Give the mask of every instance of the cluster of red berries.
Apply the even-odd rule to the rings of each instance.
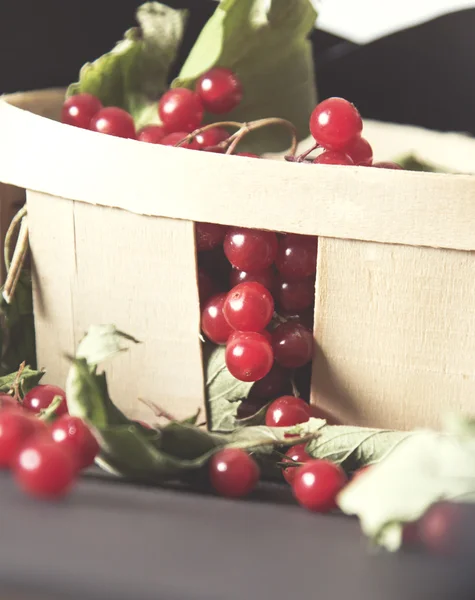
[[[55,499],[63,496],[71,489],[81,470],[92,465],[99,450],[98,443],[88,427],[81,419],[69,415],[65,393],[61,388],[51,385],[39,385],[30,390],[20,402],[8,394],[0,394],[0,468],[11,470],[15,480],[26,493],[41,499]],[[39,413],[48,408],[56,396],[61,397],[61,401],[55,411],[55,420],[50,424],[39,418]]]
[[[196,240],[199,268],[198,272],[200,301],[202,306],[201,327],[205,336],[213,343],[226,346],[225,359],[228,370],[237,379],[248,382],[257,382],[253,389],[253,396],[267,401],[283,393],[293,370],[302,368],[310,362],[313,354],[313,337],[312,333],[317,245],[316,237],[291,234],[278,234],[268,231],[201,223],[196,223]]]
[[[291,485],[294,496],[300,505],[314,512],[326,513],[336,508],[336,497],[348,481],[346,474],[339,466],[327,460],[314,459],[305,451],[305,444],[299,444],[290,448],[283,459],[282,473],[286,481]],[[259,467],[252,457],[242,450],[236,449],[226,449],[217,453],[210,462],[209,471],[212,486],[219,494],[229,497],[238,497],[248,495],[255,487],[259,479]],[[266,425],[273,427],[287,427],[308,421],[311,415],[311,408],[302,400],[292,396],[283,396],[270,404],[266,414]]]
[[[323,101],[316,106],[311,115],[309,123],[310,132],[314,139],[317,147],[324,150],[313,160],[313,164],[368,166],[391,169],[401,169],[400,165],[392,162],[373,162],[373,151],[369,142],[362,136],[363,124],[362,119],[356,107],[344,98],[332,97]]]
[[[158,114],[162,125],[148,125],[137,131],[132,117],[126,110],[112,106],[104,107],[98,98],[88,93],[83,93],[72,96],[65,101],[62,109],[61,120],[66,124],[118,137],[133,139],[149,143],[174,146],[201,126],[205,112],[215,115],[225,114],[237,107],[242,100],[243,92],[241,82],[233,71],[223,67],[216,67],[209,70],[198,79],[194,91],[186,88],[173,88],[164,93],[158,103]],[[214,127],[197,134],[192,140],[184,142],[181,146],[190,149],[225,153],[219,145],[231,135],[223,127]]]

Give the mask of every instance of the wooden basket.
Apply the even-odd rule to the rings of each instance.
[[[319,235],[316,293],[315,338],[319,348],[314,359],[311,402],[330,410],[345,423],[395,428],[435,425],[447,409],[475,412],[475,182],[474,176],[392,171],[359,167],[312,167],[308,165],[195,152],[111,137],[63,125],[46,117],[58,115],[61,93],[46,92],[24,96],[13,105],[0,100],[0,181],[26,189],[34,282],[34,300],[39,364],[47,369],[47,381],[63,384],[69,367],[64,353],[73,353],[81,336],[90,324],[111,323],[144,341],[110,365],[111,396],[131,417],[147,419],[149,412],[136,398],[153,400],[183,418],[205,403],[194,233],[194,221],[201,221]],[[440,146],[443,152],[475,157],[472,140],[408,128],[413,134]],[[371,130],[380,141],[394,126],[372,126],[364,128],[371,142]],[[45,99],[48,110],[38,109],[38,98]]]

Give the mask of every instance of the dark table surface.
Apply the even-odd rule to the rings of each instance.
[[[233,501],[181,491],[140,487],[94,477],[84,478],[66,501],[55,504],[37,502],[19,493],[7,473],[0,476],[0,599],[11,600],[101,599],[109,597],[117,600],[219,600],[313,598],[320,600],[412,600],[475,599],[475,577],[471,557],[467,563],[404,553],[393,555],[371,551],[361,533],[356,520],[337,515],[323,516],[308,513],[295,505],[285,489],[278,486],[263,486],[250,501]]]

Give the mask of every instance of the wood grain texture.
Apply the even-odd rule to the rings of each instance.
[[[459,411],[475,414],[475,283],[473,276],[475,268],[475,253],[320,238],[319,246],[315,333],[319,347],[313,373],[312,402],[329,410],[345,422],[382,427],[405,429],[420,426],[438,426],[446,411]]]
[[[136,215],[30,192],[28,196],[31,248],[34,268],[34,295],[39,365],[47,369],[47,380],[63,385],[69,368],[63,353],[73,353],[80,339],[91,324],[113,323],[120,329],[135,336],[142,342],[106,365],[112,398],[130,417],[147,420],[152,417],[150,410],[139,402],[138,397],[154,402],[181,418],[188,416],[204,405],[204,387],[199,336],[199,310],[193,228],[192,222]]]
[[[453,175],[370,169],[363,167],[316,166],[197,152],[117,138],[71,127],[32,114],[0,101],[0,181],[86,203],[117,207],[136,213],[188,220],[213,222],[348,239],[470,250],[475,249],[475,178],[470,175]]]

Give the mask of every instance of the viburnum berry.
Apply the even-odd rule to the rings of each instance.
[[[167,133],[164,127],[159,125],[147,125],[140,130],[137,134],[137,139],[144,142],[156,144],[160,144]]]
[[[278,249],[275,261],[276,266],[280,274],[288,281],[293,281],[316,275],[317,239],[312,236],[289,234],[282,237],[279,241]]]
[[[258,282],[272,293],[275,281],[275,274],[271,267],[255,273],[250,273],[234,268],[230,271],[230,287],[232,288],[241,283],[248,282]]]
[[[209,465],[209,476],[212,487],[222,496],[234,498],[246,496],[255,488],[259,480],[260,472],[258,465],[244,450],[236,448],[225,448],[212,456]]]
[[[237,227],[231,227],[228,231],[225,238],[223,247],[225,254],[229,261],[235,268],[251,273],[257,273],[271,266],[275,259],[277,252],[278,243],[276,234],[274,232]]]
[[[54,413],[59,416],[68,412],[66,396],[64,390],[57,386],[48,384],[41,384],[36,386],[26,393],[23,400],[23,407],[30,412],[37,413],[49,407],[55,396],[59,396],[63,399]]]
[[[398,170],[403,170],[403,167],[396,163],[391,161],[380,161],[382,162],[377,162],[372,164],[373,167],[380,168]]]
[[[89,129],[92,118],[103,108],[103,106],[99,99],[91,94],[87,93],[83,93],[74,95],[65,100],[61,113],[61,122],[73,126],[85,129]]]
[[[294,396],[282,396],[271,403],[266,412],[265,423],[268,427],[291,427],[309,420],[311,415],[309,405],[303,400]]]
[[[314,304],[306,309],[296,312],[297,311],[288,312],[281,309],[278,313],[288,321],[293,322],[298,322],[310,331],[313,331],[314,325]]]
[[[294,466],[282,467],[282,473],[285,479],[289,484],[293,483],[297,470],[300,465],[297,463],[305,463],[313,459],[306,451],[306,444],[299,444],[291,447],[285,454],[285,458],[283,458],[282,462]]]
[[[218,224],[197,222],[195,225],[195,233],[196,245],[198,252],[210,250],[222,244],[228,228],[225,226]]]
[[[274,363],[268,374],[263,378],[255,383],[251,389],[250,396],[252,399],[256,398],[269,400],[268,399],[276,398],[280,394],[281,394],[289,382],[290,378],[289,372],[277,363]]]
[[[216,146],[230,137],[230,133],[221,127],[214,127],[197,134],[194,138],[201,149],[206,149],[211,148]]]
[[[198,288],[200,305],[202,306],[214,295],[218,293],[218,286],[209,274],[204,268],[200,267],[198,269]]]
[[[316,106],[311,115],[309,125],[310,131],[316,142],[326,149],[331,150],[344,150],[354,139],[360,135],[363,126],[361,117],[355,106],[343,98],[333,97],[321,102]]]
[[[264,335],[254,332],[235,332],[230,338],[226,346],[225,357],[226,365],[231,374],[238,380],[250,382],[258,381],[267,375],[271,369],[274,359],[271,345]]]
[[[53,423],[51,430],[51,435],[54,442],[58,444],[67,451],[71,453],[79,470],[89,467],[94,463],[94,460],[99,451],[99,444],[89,428],[82,419],[68,415],[63,415]]]
[[[462,507],[457,503],[445,501],[436,503],[430,507],[417,523],[417,532],[419,541],[430,553],[443,556],[455,553],[459,548],[463,535],[463,516]]]
[[[18,452],[30,437],[35,434],[35,424],[32,417],[24,412],[5,410],[0,413],[0,468],[6,468],[10,467]]]
[[[183,131],[179,131],[168,134],[164,137],[162,139],[160,143],[162,145],[171,146],[175,146],[189,135]],[[193,140],[184,142],[178,147],[182,148],[195,150],[199,150],[200,148],[197,142],[193,138]]]
[[[213,114],[221,114],[229,112],[237,106],[241,102],[243,93],[241,83],[235,73],[229,69],[221,67],[214,67],[202,75],[198,80],[195,88],[196,92],[200,97],[206,110]]]
[[[234,331],[225,318],[223,310],[227,295],[225,292],[211,297],[206,304],[203,309],[201,317],[201,328],[205,336],[210,340],[216,344],[226,344],[230,335]]]
[[[31,439],[20,451],[13,466],[13,472],[16,481],[25,492],[36,498],[43,499],[57,499],[68,493],[74,483],[77,471],[75,462],[70,452],[66,451],[50,439],[41,437]]]
[[[236,330],[245,332],[252,331],[259,332],[267,327],[272,318],[274,310],[274,302],[271,293],[262,284],[255,282],[244,282],[236,286],[227,294],[223,309],[223,313],[227,321],[232,328]]]
[[[282,366],[289,369],[299,368],[311,361],[313,355],[314,341],[312,333],[300,323],[289,321],[288,322],[279,324],[272,332],[272,346],[276,362]]]
[[[372,148],[370,144],[365,138],[358,136],[351,141],[345,148],[345,153],[351,158],[355,165],[364,166],[369,166],[372,164],[373,152]]]
[[[326,460],[314,459],[307,462],[302,466],[297,468],[292,485],[293,494],[299,503],[307,509],[315,512],[326,513],[336,508],[336,498],[339,493],[347,483],[347,478],[343,470],[338,465]]]
[[[210,274],[212,274],[214,280],[219,284],[223,291],[229,289],[229,278],[232,267],[225,255],[222,244],[213,249],[205,252],[198,253],[198,263],[200,267],[205,269]]]
[[[16,410],[20,411],[24,409],[21,404],[10,395],[4,393],[0,393],[0,411],[7,410]]]
[[[342,152],[330,150],[326,150],[315,158],[313,161],[313,164],[317,164],[338,165],[350,166],[355,164],[351,157],[349,155]]]
[[[133,117],[126,111],[117,107],[107,107],[100,110],[92,119],[90,123],[90,129],[97,132],[123,138],[137,139]]]
[[[198,94],[186,88],[175,88],[167,91],[161,98],[158,105],[158,111],[160,119],[167,131],[170,133],[182,131],[190,133],[199,127],[202,120],[204,111],[202,102]]]
[[[274,295],[277,304],[287,313],[298,312],[302,311],[308,308],[314,303],[315,289],[315,278],[313,277],[290,281],[282,277],[278,277],[275,288]]]

